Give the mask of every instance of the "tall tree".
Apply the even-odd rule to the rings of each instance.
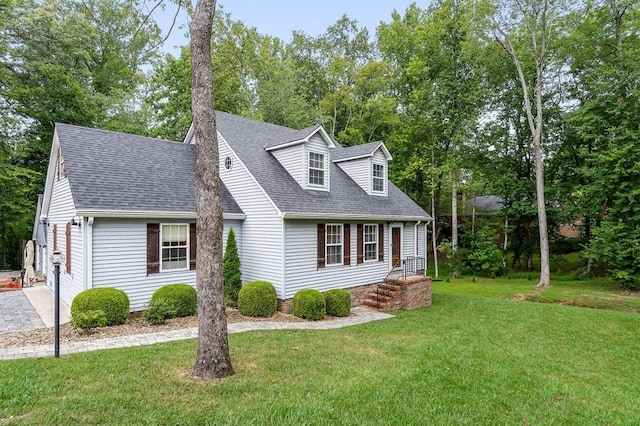
[[[194,135],[196,142],[196,174],[197,260],[196,275],[198,294],[198,348],[193,374],[203,380],[226,377],[234,374],[229,351],[222,274],[222,253],[223,221],[220,185],[218,144],[214,105],[214,98],[211,53],[212,26],[216,4],[216,0],[199,0],[194,9],[189,0],[186,4],[191,17],[190,30],[191,64],[192,76],[192,104]]]
[[[516,69],[522,90],[524,109],[531,134],[535,165],[537,206],[540,249],[540,280],[537,287],[550,287],[549,238],[544,189],[544,176],[542,142],[543,118],[543,92],[545,85],[544,77],[549,57],[548,49],[550,42],[550,31],[553,27],[551,22],[553,17],[550,8],[550,0],[524,0],[513,3],[509,2],[509,6],[503,5],[503,12],[510,15],[518,26],[507,28],[509,24],[495,16],[492,20],[495,40],[509,53]],[[530,40],[527,52],[519,52],[512,38],[516,30],[523,27]],[[532,55],[535,67],[535,78],[532,86],[526,76],[522,65],[521,57],[526,54]]]

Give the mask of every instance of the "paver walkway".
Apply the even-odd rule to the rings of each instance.
[[[14,291],[6,291],[0,292],[0,338],[2,333],[18,332],[38,328],[44,328],[45,325],[25,294],[19,289]]]
[[[301,329],[318,330],[333,329],[385,319],[394,318],[394,316],[386,313],[376,311],[361,307],[352,308],[352,315],[348,317],[335,319],[330,321],[312,322],[249,322],[228,324],[228,333],[236,333],[255,330],[284,330]],[[196,338],[198,334],[197,328],[189,328],[163,332],[142,334],[89,341],[60,344],[60,355],[97,350],[146,345],[178,340]],[[46,345],[18,348],[0,348],[0,360],[34,357],[49,357],[54,355],[54,345]]]

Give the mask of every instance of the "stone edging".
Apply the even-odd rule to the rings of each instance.
[[[295,329],[318,330],[335,329],[385,319],[394,318],[393,315],[361,307],[354,307],[352,311],[352,315],[348,317],[335,319],[330,321],[312,322],[248,322],[228,324],[228,333],[234,333],[259,330],[291,330]],[[147,345],[186,339],[197,338],[198,334],[198,328],[187,328],[183,329],[110,338],[89,341],[60,344],[60,351],[61,355],[105,349]],[[24,358],[54,357],[54,345],[45,345],[16,348],[0,348],[0,360]]]

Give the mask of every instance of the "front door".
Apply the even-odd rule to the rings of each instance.
[[[400,266],[401,254],[401,227],[392,227],[391,230],[392,233],[391,238],[392,267]]]

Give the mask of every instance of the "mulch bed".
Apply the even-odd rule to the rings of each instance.
[[[142,312],[136,312],[131,314],[126,323],[122,325],[97,328],[90,334],[80,331],[75,331],[70,324],[61,324],[60,329],[60,344],[74,342],[85,341],[147,333],[151,333],[197,327],[197,316],[170,319],[161,325],[150,325],[142,318]],[[14,333],[0,334],[0,348],[33,346],[53,344],[54,338],[54,328],[43,328]],[[227,323],[252,322],[305,322],[306,320],[277,311],[273,317],[267,318],[247,317],[240,314],[236,308],[226,308]],[[333,317],[326,316],[325,320],[333,319]]]

